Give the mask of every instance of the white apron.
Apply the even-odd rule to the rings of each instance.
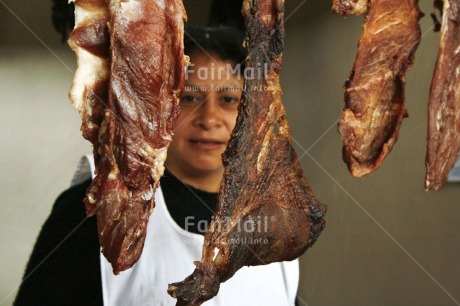
[[[175,306],[176,300],[168,295],[167,288],[169,283],[181,281],[193,272],[194,268],[193,261],[200,260],[204,237],[184,230],[177,225],[168,212],[160,187],[155,194],[155,207],[148,223],[146,240],[142,254],[138,262],[131,268],[115,276],[110,265],[102,254],[100,258],[104,306],[132,305]],[[243,267],[230,279],[221,285],[217,296],[202,305],[208,306],[234,306],[257,305],[274,306],[293,305],[297,291],[299,276],[298,259],[290,262],[274,263],[268,265],[252,267]],[[95,173],[92,156],[86,156],[81,160],[73,181],[76,184],[88,178],[88,172]]]

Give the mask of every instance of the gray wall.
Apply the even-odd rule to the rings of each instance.
[[[363,179],[352,179],[341,159],[341,142],[335,127],[343,104],[343,85],[352,66],[361,29],[362,17],[341,18],[330,13],[330,0],[289,0],[286,5],[286,20],[287,40],[282,78],[283,96],[297,149],[305,173],[319,199],[328,205],[327,227],[314,247],[301,257],[301,279],[299,293],[303,305],[456,305],[460,299],[460,235],[458,229],[460,222],[460,184],[449,183],[441,192],[426,193],[423,188],[427,97],[434,63],[436,58],[439,35],[431,31],[432,20],[427,16],[421,20],[423,36],[413,69],[408,73],[406,99],[410,117],[404,121],[398,142],[380,169]],[[58,194],[68,186],[79,157],[91,151],[89,144],[79,134],[79,114],[70,105],[67,96],[75,66],[74,56],[52,29],[50,18],[51,1],[3,0],[0,4],[0,110],[2,117],[0,135],[2,141],[0,191],[3,202],[0,208],[0,305],[11,304],[37,234]],[[190,23],[205,24],[209,1],[187,0],[186,4]],[[431,13],[431,1],[421,1],[421,8],[427,14]]]

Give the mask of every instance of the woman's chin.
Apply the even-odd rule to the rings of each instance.
[[[221,161],[216,162],[210,161],[201,161],[194,166],[195,171],[203,175],[210,174],[208,175],[213,175],[217,173],[219,173],[223,174],[224,169]]]

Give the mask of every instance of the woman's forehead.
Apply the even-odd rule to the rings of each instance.
[[[211,54],[200,53],[198,54],[192,55],[190,63],[187,67],[186,76],[185,75],[186,81],[201,82],[227,81],[231,81],[231,83],[239,83],[243,81],[242,73],[238,64],[235,64],[231,61],[222,59]]]
[[[225,64],[229,64],[230,66],[234,66],[240,63],[236,63],[232,60],[223,58],[223,57],[216,52],[214,51],[207,51],[203,49],[203,50],[199,51],[195,51],[189,55],[190,59],[190,63],[192,63],[196,65],[209,65],[213,64],[216,65]]]

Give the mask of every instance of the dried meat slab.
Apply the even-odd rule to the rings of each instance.
[[[149,196],[157,187],[164,170],[163,165],[171,138],[174,121],[178,114],[178,103],[184,80],[185,57],[183,53],[183,29],[186,16],[182,2],[178,0],[112,0],[108,2],[95,0],[76,0],[76,27],[72,33],[69,43],[77,53],[78,68],[70,94],[73,103],[78,106],[83,119],[82,134],[93,143],[96,166],[96,176],[88,189],[84,202],[88,216],[97,215],[99,238],[103,253],[112,265],[115,275],[132,266],[139,258],[145,241],[147,221],[154,207],[154,198]],[[100,37],[104,37],[104,46],[110,43],[110,52],[99,52]]]
[[[327,208],[315,198],[303,174],[291,142],[290,131],[281,99],[281,90],[279,80],[284,42],[284,28],[283,24],[284,0],[245,0],[243,6],[243,14],[246,21],[248,58],[246,62],[246,69],[261,69],[266,78],[247,78],[235,128],[232,133],[228,147],[223,156],[225,169],[224,180],[220,190],[216,215],[206,234],[201,261],[195,262],[196,270],[182,282],[170,284],[168,292],[178,300],[176,305],[198,305],[218,294],[220,283],[230,279],[242,266],[253,266],[294,259],[300,256],[315,242],[325,225],[323,218]],[[265,224],[260,228],[259,223]]]
[[[426,190],[439,190],[444,186],[450,171],[455,164],[460,147],[460,27],[460,5],[459,1],[449,0],[444,0],[442,10],[441,36],[439,50],[431,85],[429,97],[428,118],[428,129],[426,163],[427,170],[425,184]]]
[[[338,127],[343,143],[343,157],[353,177],[361,177],[372,172],[380,166],[385,158],[391,151],[397,139],[401,124],[407,113],[404,103],[405,74],[413,62],[413,57],[420,40],[421,34],[418,22],[421,16],[417,0],[381,0],[370,1],[363,29],[363,33],[358,45],[358,52],[353,69],[348,80],[345,85],[345,106],[342,112]]]

